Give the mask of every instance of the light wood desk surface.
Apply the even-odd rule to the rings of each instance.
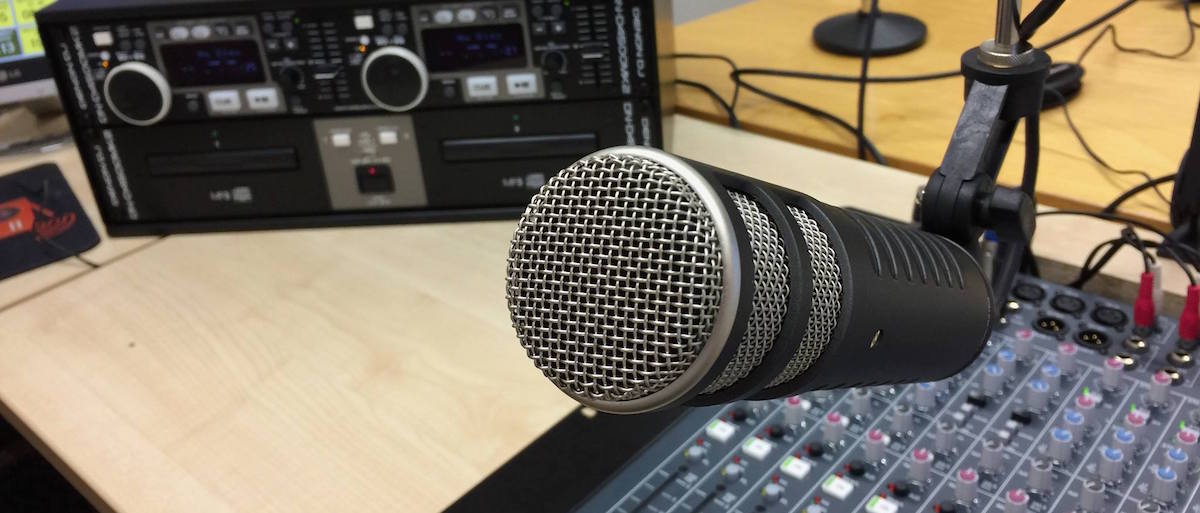
[[[149,237],[111,239],[107,237],[78,153],[74,145],[69,144],[55,150],[44,153],[22,153],[0,158],[0,176],[44,163],[54,163],[60,168],[91,221],[101,236],[100,244],[82,255],[93,262],[102,265],[143,247],[156,239]],[[68,258],[32,272],[22,274],[0,281],[0,311],[20,301],[58,284],[62,284],[91,270],[89,266],[72,258]]]
[[[1106,37],[1083,62],[1087,72],[1082,93],[1068,106],[1074,119],[1097,152],[1119,169],[1143,169],[1155,176],[1175,173],[1188,145],[1200,95],[1200,49],[1174,61],[1117,52]],[[860,59],[826,54],[815,47],[810,34],[816,23],[832,15],[853,11],[860,3],[843,0],[757,0],[677,27],[675,45],[678,52],[718,53],[730,56],[742,67],[780,68],[858,76]],[[867,133],[895,167],[927,174],[940,163],[962,104],[963,79],[956,78],[928,82],[870,85],[867,97]],[[907,54],[871,60],[870,74],[877,76],[909,75],[958,69],[961,53],[991,36],[994,25],[995,0],[882,0],[881,9],[914,15],[927,23],[929,36],[924,46]],[[1113,177],[1090,160],[1070,131],[1060,108],[1043,115],[1039,202],[1059,207],[1099,209],[1142,179],[1135,177]],[[844,154],[856,154],[856,140],[841,128],[745,92],[737,111],[747,129]],[[1140,2],[1115,19],[1122,44],[1173,53],[1186,45],[1188,28],[1178,1],[1155,0]],[[824,109],[853,122],[856,116],[857,84],[747,76],[750,83]],[[1070,31],[1117,5],[1119,0],[1068,1],[1033,41],[1045,42]],[[678,77],[710,84],[728,98],[732,91],[728,67],[721,62],[680,60]],[[726,114],[707,96],[695,89],[680,87],[681,112],[723,122]],[[1166,205],[1150,192],[1129,204],[1125,211],[1163,224],[1168,220]],[[1019,130],[1002,175],[1002,183],[1019,184],[1023,151],[1023,131]],[[1098,28],[1050,52],[1057,61],[1075,61]],[[1026,12],[1037,2],[1027,1]]]
[[[181,236],[170,237],[0,312],[0,412],[21,427],[93,501],[119,512],[434,512],[446,507],[571,410],[573,403],[547,383],[526,359],[511,330],[503,293],[505,259],[514,221]],[[904,218],[910,211],[912,194],[923,181],[918,176],[678,116],[675,121],[676,152],[803,190],[824,201]],[[1077,262],[1089,246],[1117,231],[1113,225],[1063,224],[1057,230],[1047,222],[1049,238],[1038,242],[1040,251]],[[1118,260],[1112,270],[1137,271],[1138,260]],[[1168,281],[1178,291],[1182,279],[1169,273]]]

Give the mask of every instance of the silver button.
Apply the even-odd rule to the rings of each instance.
[[[169,32],[170,39],[178,41],[185,40],[189,38],[189,31],[187,27],[180,26],[176,26],[171,28]]]
[[[246,91],[247,104],[251,110],[260,111],[273,111],[279,108],[279,99],[277,91],[273,88],[255,88]]]
[[[241,101],[238,91],[234,90],[220,90],[209,92],[207,96],[208,106],[211,113],[235,113],[241,110]]]
[[[434,17],[434,21],[439,24],[448,24],[454,22],[454,15],[452,11],[445,9],[435,12]]]
[[[498,81],[497,77],[493,76],[476,76],[474,77],[469,77],[466,81],[467,96],[471,98],[489,98],[498,96],[499,92]]]
[[[472,23],[476,20],[477,16],[477,12],[473,9],[469,8],[460,9],[457,13],[457,20],[461,23]]]
[[[513,96],[534,95],[539,94],[538,80],[536,75],[532,73],[520,73],[507,75],[506,80],[507,90],[508,94]]]
[[[212,33],[211,28],[207,25],[197,25],[192,27],[191,32],[191,36],[196,39],[206,39],[210,37]]]

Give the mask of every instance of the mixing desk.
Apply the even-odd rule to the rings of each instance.
[[[959,374],[944,381],[907,386],[815,392],[779,400],[747,402],[688,411],[581,504],[579,511],[624,513],[759,512],[816,513],[979,512],[1200,513],[1197,438],[1200,426],[1200,393],[1191,355],[1194,343],[1179,342],[1174,321],[1161,316],[1152,330],[1135,329],[1129,306],[1034,279],[1023,279],[1015,289],[1003,322],[980,358]]]

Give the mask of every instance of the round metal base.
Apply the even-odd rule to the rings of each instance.
[[[925,24],[914,17],[893,13],[880,13],[877,19],[871,47],[871,56],[883,56],[900,54],[917,48],[924,43],[927,32]],[[831,53],[850,56],[862,56],[864,52],[868,18],[865,13],[857,12],[827,19],[816,26],[813,33],[815,43],[822,49]]]

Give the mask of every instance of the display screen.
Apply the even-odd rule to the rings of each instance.
[[[18,60],[41,56],[44,52],[34,17],[35,12],[52,3],[55,0],[0,0],[0,63],[9,61]]]
[[[246,40],[197,43],[184,43],[165,45],[160,49],[164,67],[169,81],[173,87],[195,87],[263,82],[265,78],[258,42]]]
[[[528,67],[524,32],[521,25],[516,24],[508,25],[463,27],[424,30],[422,34],[426,64],[429,70],[435,72],[469,71],[495,69],[520,68]]]

